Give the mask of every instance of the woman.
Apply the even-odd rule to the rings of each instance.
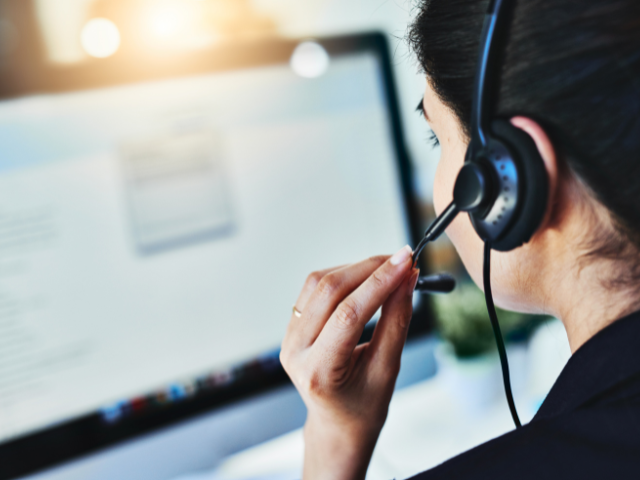
[[[551,314],[563,320],[573,355],[534,420],[527,425],[468,452],[417,478],[640,478],[640,182],[640,3],[635,0],[516,0],[505,44],[496,112],[532,137],[544,163],[549,182],[549,201],[543,222],[526,246],[493,256],[492,283],[497,305],[524,312]],[[412,270],[411,250],[408,246],[391,257],[376,257],[354,264],[310,274],[295,305],[301,317],[293,316],[283,344],[281,360],[309,409],[305,429],[304,479],[363,479],[386,414],[399,368],[401,353],[411,315],[411,295],[419,272]],[[481,26],[489,0],[423,0],[409,38],[428,79],[422,111],[443,149],[434,185],[434,206],[439,214],[451,200],[454,180],[463,163],[468,142],[472,91]],[[446,230],[474,281],[481,286],[483,245],[466,216],[460,215]],[[383,313],[370,343],[356,345],[365,324],[381,306]]]

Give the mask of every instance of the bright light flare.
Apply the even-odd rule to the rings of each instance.
[[[121,43],[121,38],[119,29],[112,21],[105,18],[94,18],[85,24],[81,33],[81,44],[86,53],[95,58],[106,58],[111,56],[117,52]]]
[[[300,76],[306,78],[316,78],[321,76],[328,70],[330,62],[330,57],[328,53],[319,43],[308,41],[300,44],[295,48],[290,61],[290,65],[293,71]]]
[[[179,32],[183,24],[183,19],[184,15],[179,15],[182,13],[179,9],[171,8],[167,8],[153,13],[153,15],[150,19],[150,23],[153,33],[159,37],[168,37],[174,35]]]
[[[151,6],[148,11],[148,26],[150,33],[158,39],[168,39],[183,36],[188,32],[195,20],[192,3],[183,1],[174,1],[162,2]]]

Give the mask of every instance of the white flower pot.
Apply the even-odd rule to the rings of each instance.
[[[437,376],[451,397],[465,413],[472,415],[483,412],[504,395],[504,389],[501,368],[498,353],[493,352],[470,358],[461,359],[455,356],[453,347],[445,341],[436,346],[435,355],[438,371]],[[526,346],[510,346],[507,351],[510,362],[511,378],[514,395],[516,399],[526,387],[526,356]]]

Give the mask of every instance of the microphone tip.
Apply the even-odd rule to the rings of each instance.
[[[439,273],[441,274],[432,275],[419,278],[414,290],[423,293],[436,294],[440,293],[441,294],[451,293],[456,287],[456,281],[454,277],[447,273]]]

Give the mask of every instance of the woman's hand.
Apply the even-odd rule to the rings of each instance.
[[[418,270],[412,270],[411,249],[407,246],[392,257],[374,257],[357,264],[313,273],[309,276],[295,306],[302,312],[301,319],[293,315],[282,346],[281,357],[282,363],[309,409],[305,428],[305,455],[304,480],[350,480],[363,479],[376,442],[387,415],[388,407],[400,366],[400,360],[412,312],[412,295],[418,276]],[[357,345],[366,324],[381,306],[382,313],[370,343]]]

